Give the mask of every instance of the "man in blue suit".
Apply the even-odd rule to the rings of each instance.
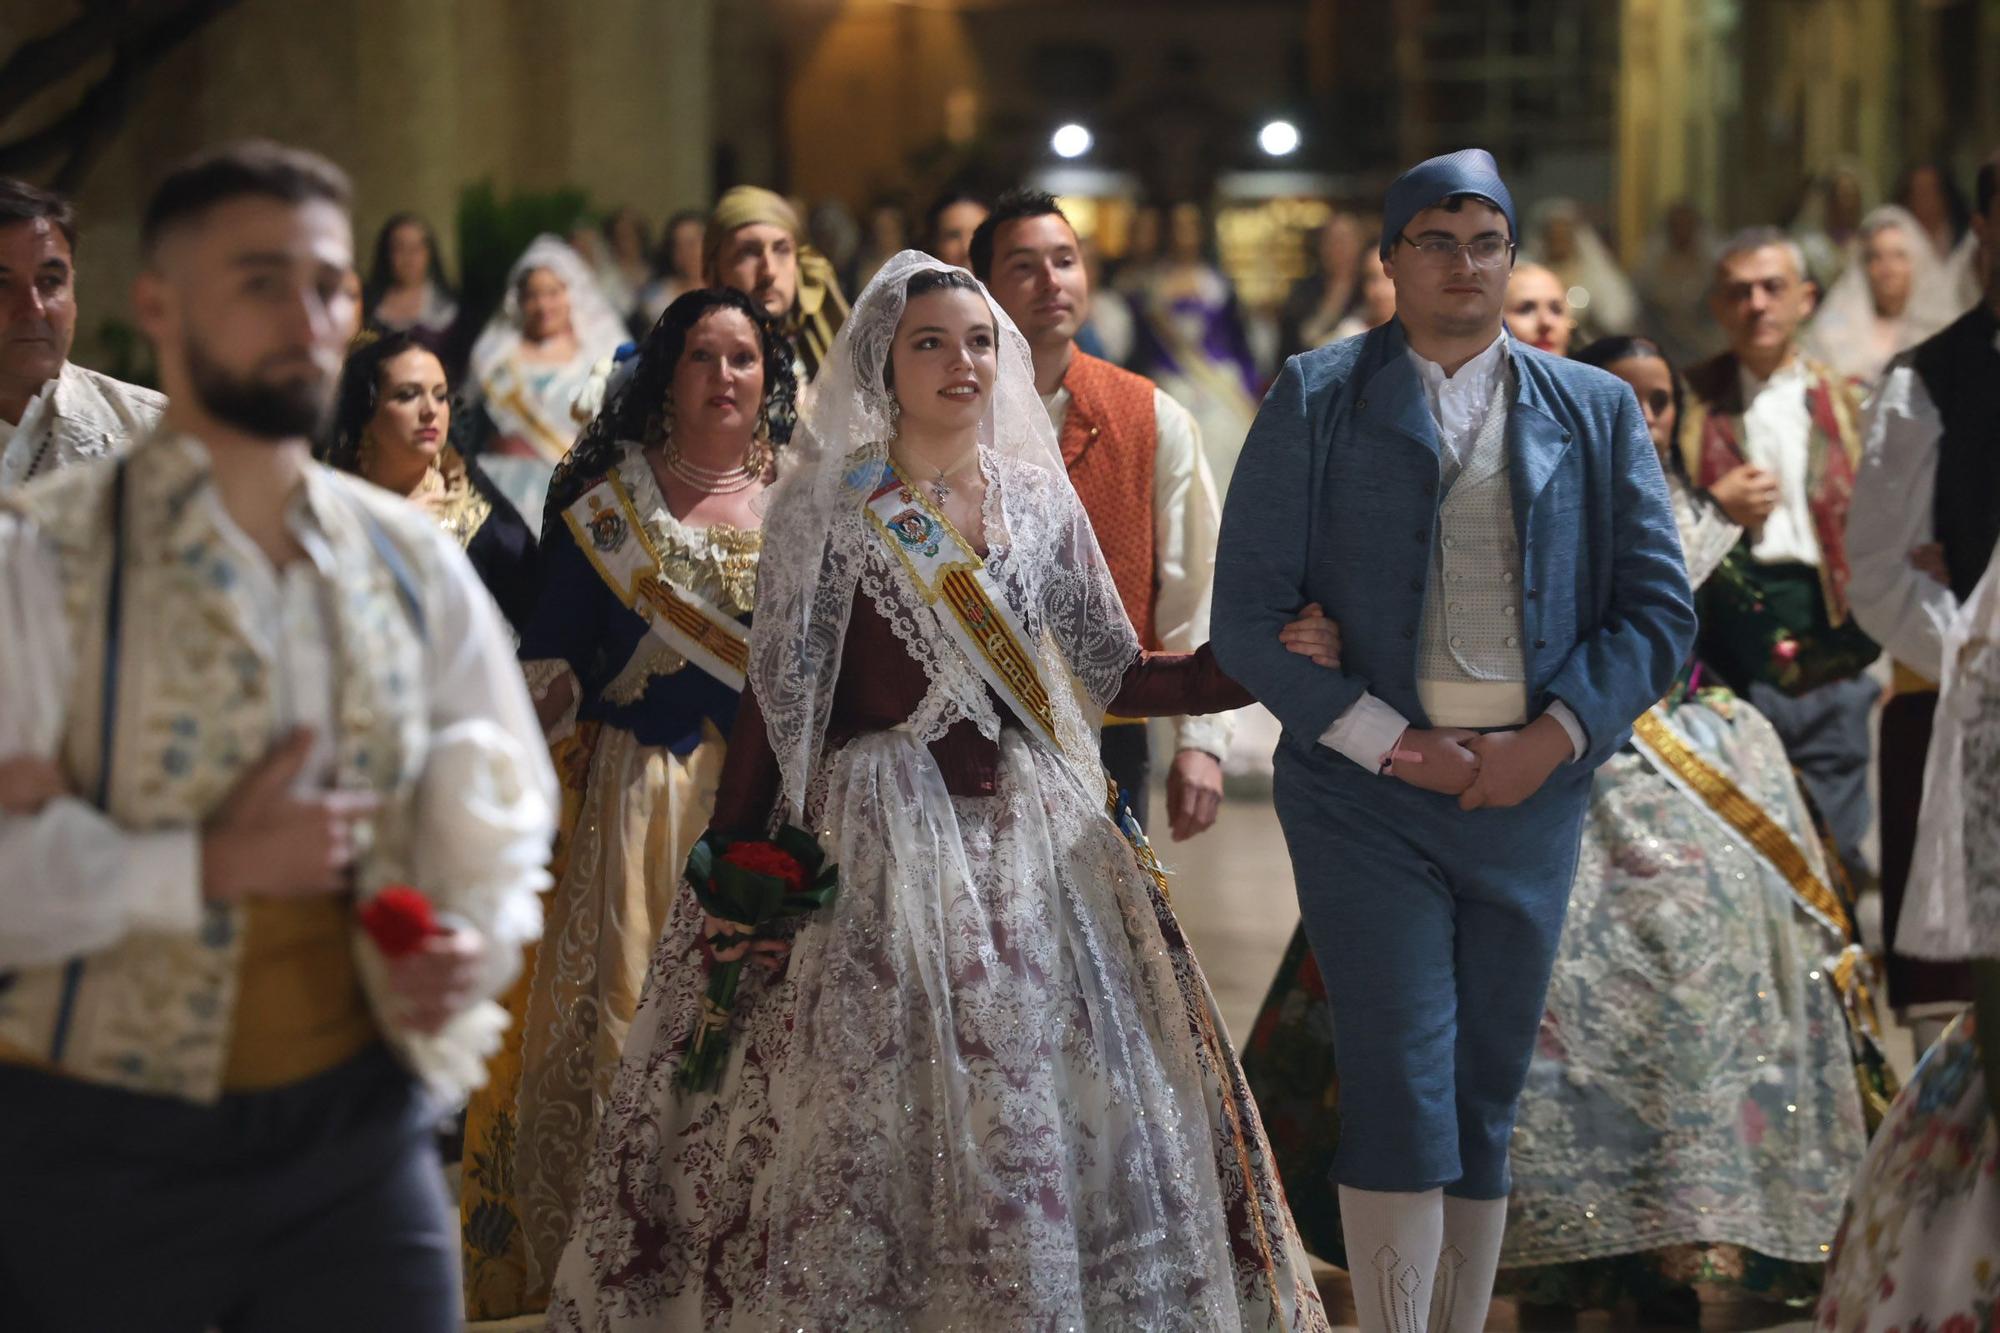
[[[1276,757],[1276,804],[1293,858],[1303,920],[1330,993],[1341,1082],[1341,1138],[1334,1169],[1362,1328],[1375,1333],[1469,1333],[1484,1327],[1510,1188],[1506,1153],[1564,916],[1593,769],[1625,742],[1631,722],[1670,688],[1695,635],[1690,589],[1660,467],[1636,398],[1619,379],[1507,339],[1501,313],[1517,235],[1514,203],[1489,153],[1468,149],[1417,165],[1387,193],[1381,255],[1397,292],[1398,318],[1371,332],[1291,359],[1261,407],[1229,487],[1216,563],[1213,636],[1220,663],[1277,714],[1285,730]],[[1281,642],[1280,629],[1314,603],[1340,626],[1339,664]]]

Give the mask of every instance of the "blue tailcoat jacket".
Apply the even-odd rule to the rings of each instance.
[[[1214,580],[1212,636],[1221,665],[1279,717],[1293,762],[1354,766],[1317,739],[1366,690],[1398,709],[1415,726],[1429,725],[1417,695],[1415,670],[1439,499],[1439,437],[1399,319],[1372,331],[1291,359],[1263,402],[1236,467],[1224,508]],[[1667,691],[1691,648],[1696,624],[1684,560],[1657,456],[1632,389],[1611,374],[1510,341],[1516,384],[1506,435],[1523,581],[1522,630],[1531,718],[1561,698],[1588,733],[1584,773],[1625,743],[1632,722]],[[1341,626],[1342,666],[1329,670],[1281,646],[1277,631],[1312,601]]]

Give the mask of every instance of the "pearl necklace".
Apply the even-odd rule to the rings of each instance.
[[[674,478],[694,489],[712,495],[732,494],[747,489],[759,479],[759,474],[748,466],[747,462],[739,462],[735,467],[726,469],[711,469],[687,461],[677,448],[670,448],[664,461],[669,472]]]

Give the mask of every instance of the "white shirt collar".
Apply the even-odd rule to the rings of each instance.
[[[46,382],[36,396],[29,401],[18,423],[10,424],[0,420],[0,486],[17,486],[28,480],[27,472],[49,441],[56,419],[56,392],[60,379],[60,374]]]
[[[45,382],[35,396],[29,400],[19,421],[8,428],[10,432],[31,432],[43,424],[54,408],[56,393],[61,377],[60,373]],[[7,425],[0,421],[0,426]]]
[[[1497,376],[1503,372],[1509,339],[1504,327],[1494,341],[1449,376],[1442,367],[1411,350],[1409,354],[1418,372],[1441,446],[1452,456],[1462,461],[1486,420]]]
[[[1455,374],[1447,374],[1441,364],[1429,360],[1411,348],[1409,353],[1427,389],[1436,394],[1449,388],[1455,394],[1477,387],[1482,392],[1490,388],[1491,380],[1505,354],[1508,336],[1504,326],[1490,345],[1461,366]]]
[[[317,480],[308,474],[287,501],[284,518],[287,528],[298,541],[314,571],[323,578],[331,578],[338,568],[330,540],[312,503],[311,489]],[[238,555],[256,567],[277,574],[269,559],[229,515],[214,484],[211,459],[205,445],[195,437],[181,432],[172,441],[199,460],[205,472],[209,472],[201,502],[208,506],[209,518]]]
[[[1738,360],[1739,381],[1743,401],[1746,405],[1767,389],[1776,386],[1785,387],[1795,384],[1803,384],[1806,378],[1806,364],[1804,354],[1795,351],[1788,361],[1773,371],[1769,378],[1759,378]]]

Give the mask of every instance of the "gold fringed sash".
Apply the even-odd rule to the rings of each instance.
[[[614,471],[583,495],[563,513],[578,546],[619,601],[647,621],[651,633],[692,664],[736,692],[744,690],[749,659],[748,632],[740,622],[695,593],[668,580],[661,574],[662,558],[648,535],[630,495]]]
[[[1652,761],[1686,786],[1776,868],[1805,906],[1848,942],[1854,937],[1847,911],[1826,881],[1815,872],[1797,842],[1756,802],[1740,790],[1730,778],[1690,748],[1654,710],[1649,710],[1633,723],[1635,738]]]
[[[976,669],[1036,736],[1061,751],[1052,701],[1054,687],[1042,678],[1038,658],[1030,649],[1028,636],[988,574],[983,560],[943,514],[891,464],[884,464],[883,482],[866,503],[869,518],[926,603],[944,606],[951,614],[937,618]]]

